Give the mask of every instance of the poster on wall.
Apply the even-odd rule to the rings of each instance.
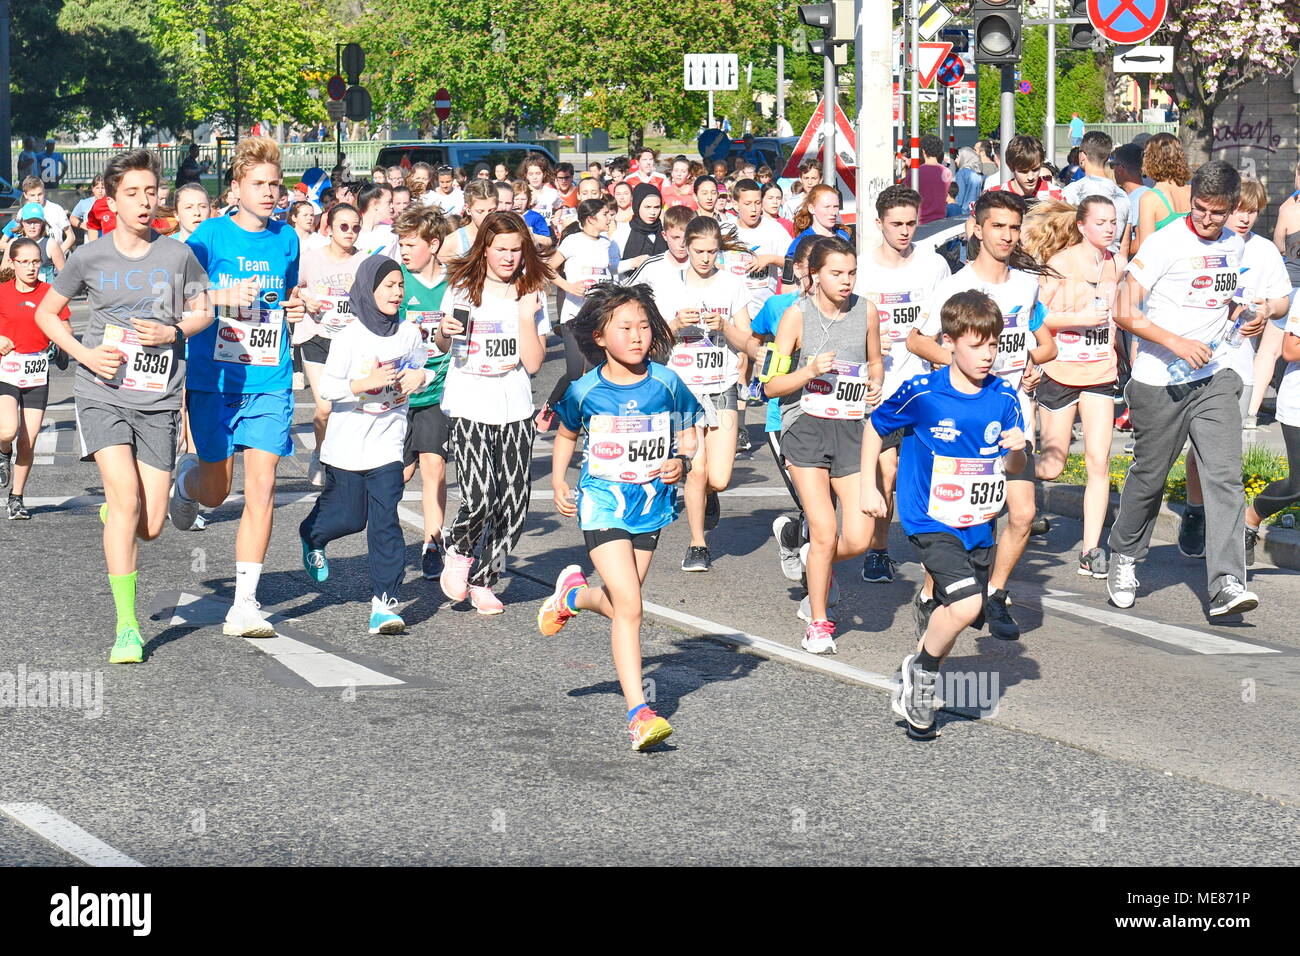
[[[948,93],[950,108],[953,118],[954,125],[961,127],[976,127],[976,110],[977,98],[975,81],[966,81],[950,89]]]

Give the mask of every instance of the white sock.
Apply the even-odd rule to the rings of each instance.
[[[256,593],[262,569],[262,563],[246,562],[236,562],[235,601],[256,601]]]
[[[187,479],[191,476],[197,476],[197,468],[192,468],[182,472],[177,482],[178,493],[182,499],[191,502],[195,500],[195,496],[187,486]]]

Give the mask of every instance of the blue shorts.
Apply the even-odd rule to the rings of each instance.
[[[291,430],[294,407],[294,396],[291,390],[262,393],[236,394],[195,391],[187,391],[190,426],[197,454],[201,460],[212,463],[225,461],[241,450],[252,448],[283,457],[293,453]]]

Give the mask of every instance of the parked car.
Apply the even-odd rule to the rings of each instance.
[[[469,141],[413,142],[388,145],[379,151],[375,164],[385,166],[408,165],[423,161],[436,169],[441,166],[462,167],[468,172],[479,162],[487,163],[491,169],[497,162],[504,163],[512,176],[529,153],[538,153],[546,157],[553,167],[558,161],[546,148],[530,143],[478,140]]]
[[[756,168],[762,165],[768,165],[773,171],[774,177],[779,178],[792,150],[798,141],[798,137],[749,137],[732,141],[728,154],[728,165],[734,165],[735,157],[740,156],[754,163]]]
[[[8,208],[17,205],[22,202],[23,198],[21,191],[16,188],[5,179],[0,176],[0,208]]]

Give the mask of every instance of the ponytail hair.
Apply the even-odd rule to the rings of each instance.
[[[1025,217],[1022,231],[1021,244],[1025,252],[1038,262],[1046,264],[1057,254],[1081,242],[1083,237],[1076,226],[1085,220],[1093,206],[1103,204],[1114,207],[1113,201],[1103,196],[1095,195],[1084,198],[1077,207],[1063,201],[1047,199],[1037,204]]]
[[[811,211],[812,205],[823,195],[832,194],[839,198],[839,190],[822,182],[809,190],[804,202],[794,218],[793,224],[796,236],[811,227],[813,219]]]

